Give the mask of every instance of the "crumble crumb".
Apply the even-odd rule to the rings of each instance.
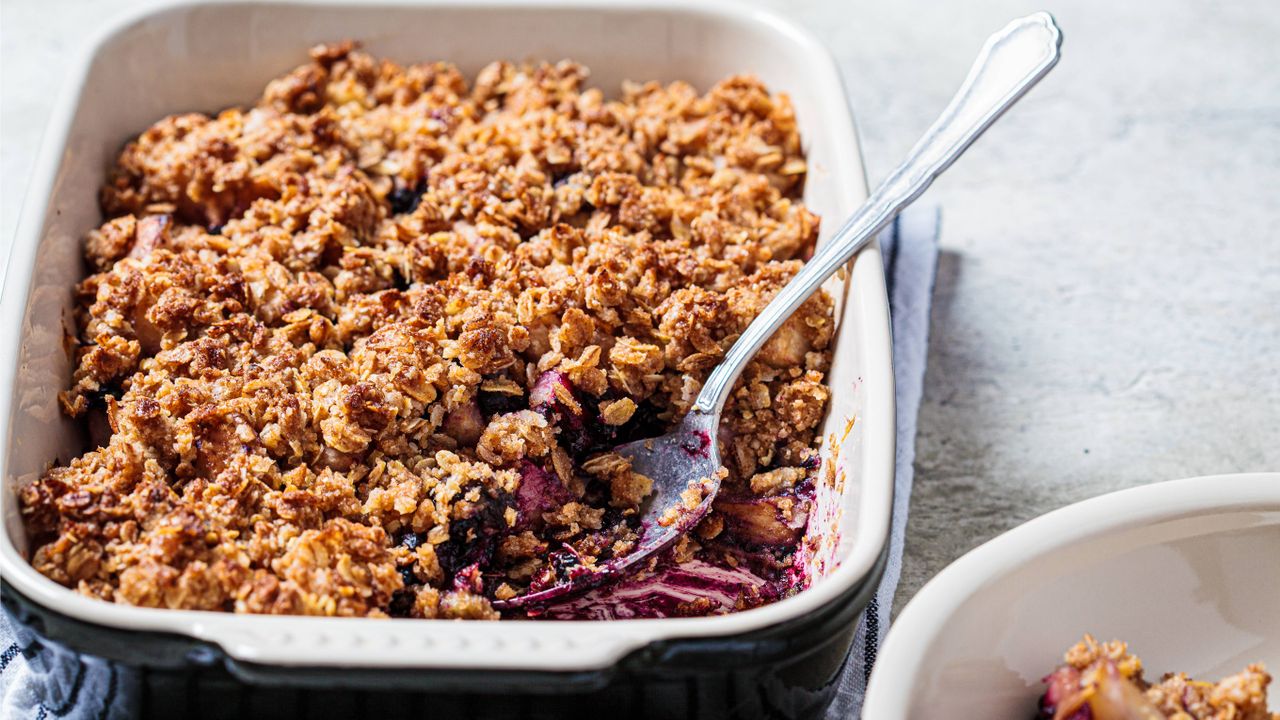
[[[750,479],[750,488],[753,493],[764,496],[775,495],[782,491],[789,490],[807,477],[807,473],[803,468],[795,467],[785,467],[770,471],[758,473]]]
[[[624,397],[601,405],[601,415],[604,422],[609,425],[617,426],[626,424],[634,414],[637,408],[635,401],[628,397]]]

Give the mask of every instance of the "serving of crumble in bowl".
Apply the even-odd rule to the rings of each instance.
[[[712,4],[516,4],[299,3],[173,6],[121,24],[97,43],[53,125],[20,229],[2,303],[12,337],[3,350],[13,389],[4,417],[6,537],[0,546],[6,589],[29,604],[95,626],[172,634],[211,644],[235,660],[262,664],[563,670],[597,669],[657,640],[741,637],[836,612],[852,616],[874,578],[887,533],[893,466],[893,392],[885,293],[878,251],[871,247],[799,311],[751,364],[728,406],[722,445],[729,475],[714,513],[671,551],[633,578],[561,604],[501,614],[490,604],[628,551],[637,539],[636,512],[650,488],[610,447],[664,431],[686,410],[707,371],[823,238],[823,217],[843,218],[866,196],[853,128],[832,61],[813,39],[770,15]],[[500,618],[554,622],[451,622]]]
[[[1268,690],[1273,680],[1263,663],[1251,663],[1239,671],[1214,681],[1191,678],[1184,672],[1167,672],[1157,679],[1147,679],[1142,661],[1124,642],[1117,640],[1102,642],[1087,634],[1063,654],[1063,663],[1044,678],[1045,690],[1039,702],[1036,720],[1124,720],[1128,718],[1174,718],[1178,720],[1280,720],[1280,713],[1269,713]]]
[[[1202,477],[1151,484],[1090,499],[1037,518],[977,548],[938,574],[899,614],[878,656],[863,709],[868,718],[988,717],[1003,720],[1145,718],[1274,720],[1277,701],[1272,677],[1280,667],[1280,475],[1272,473]]]

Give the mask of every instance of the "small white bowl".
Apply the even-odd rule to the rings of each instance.
[[[864,706],[864,718],[976,718],[1025,720],[1034,716],[1042,678],[1060,662],[1063,651],[1088,631],[1101,639],[1124,639],[1143,661],[1149,678],[1176,670],[1209,680],[1240,671],[1248,662],[1260,661],[1280,672],[1280,473],[1200,477],[1148,485],[1091,499],[1039,517],[977,548],[941,572],[905,608],[893,626],[875,664]]]

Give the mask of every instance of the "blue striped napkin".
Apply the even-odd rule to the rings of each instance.
[[[913,478],[914,444],[927,358],[930,311],[937,264],[940,211],[937,207],[914,206],[899,216],[881,236],[892,322],[897,421],[895,484],[888,561],[879,587],[859,620],[853,648],[842,673],[836,698],[827,714],[828,720],[842,720],[858,717],[879,646],[888,630],[891,611],[901,572],[906,525]]]

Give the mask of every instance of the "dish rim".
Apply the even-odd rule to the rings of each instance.
[[[1232,511],[1244,511],[1262,506],[1271,510],[1280,509],[1280,471],[1200,476],[1152,483],[1099,495],[1058,509],[1032,519],[971,550],[938,573],[909,602],[892,625],[876,659],[863,705],[864,718],[907,718],[915,688],[919,682],[926,650],[944,631],[954,614],[989,582],[1025,566],[1038,557],[1111,534],[1173,520]]]
[[[542,642],[541,635],[561,636],[560,652],[543,653],[539,670],[570,671],[598,669],[649,643],[680,638],[725,637],[770,627],[820,609],[865,580],[881,554],[888,537],[895,451],[895,410],[888,308],[878,244],[859,254],[852,272],[862,286],[861,298],[874,304],[859,338],[872,340],[862,351],[864,377],[881,379],[864,384],[864,411],[884,420],[864,425],[862,443],[864,458],[858,467],[860,491],[856,536],[875,540],[855,543],[851,554],[840,558],[840,566],[819,583],[794,596],[761,608],[715,617],[623,620],[541,623],[502,622],[503,639],[488,638],[490,623],[467,623],[465,633],[452,632],[453,643],[434,643],[434,652],[384,653],[381,660],[367,652],[357,657],[314,656],[316,624],[323,629],[319,644],[348,641],[371,630],[369,619],[268,616],[132,607],[87,598],[38,574],[17,550],[7,531],[0,541],[0,574],[18,591],[47,608],[95,624],[138,630],[175,633],[216,644],[237,660],[286,665],[443,668],[452,667],[519,669],[529,667],[528,661],[504,659],[502,649]],[[103,48],[125,30],[160,15],[219,4],[206,0],[164,0],[124,15],[103,27],[74,61],[49,120],[9,253],[0,305],[0,318],[11,328],[14,341],[0,345],[0,381],[6,389],[16,387],[38,248],[41,242],[71,126],[85,90],[90,68]],[[867,194],[858,136],[840,73],[829,50],[810,33],[771,11],[713,0],[675,1],[603,0],[380,0],[380,5],[424,10],[459,8],[494,12],[513,8],[581,11],[632,9],[747,23],[775,34],[807,55],[816,87],[829,87],[841,100],[821,108],[845,129],[835,133],[838,151],[849,151],[858,165],[854,173]],[[355,0],[243,0],[231,3],[250,11],[255,6],[299,6],[323,9],[356,6]],[[6,444],[0,462],[8,472],[7,444],[16,400],[10,392],[0,404],[0,437]],[[413,620],[377,620],[374,642],[397,643],[405,622],[436,623]],[[0,492],[0,505],[13,501],[7,488]],[[474,643],[462,635],[481,636]]]

